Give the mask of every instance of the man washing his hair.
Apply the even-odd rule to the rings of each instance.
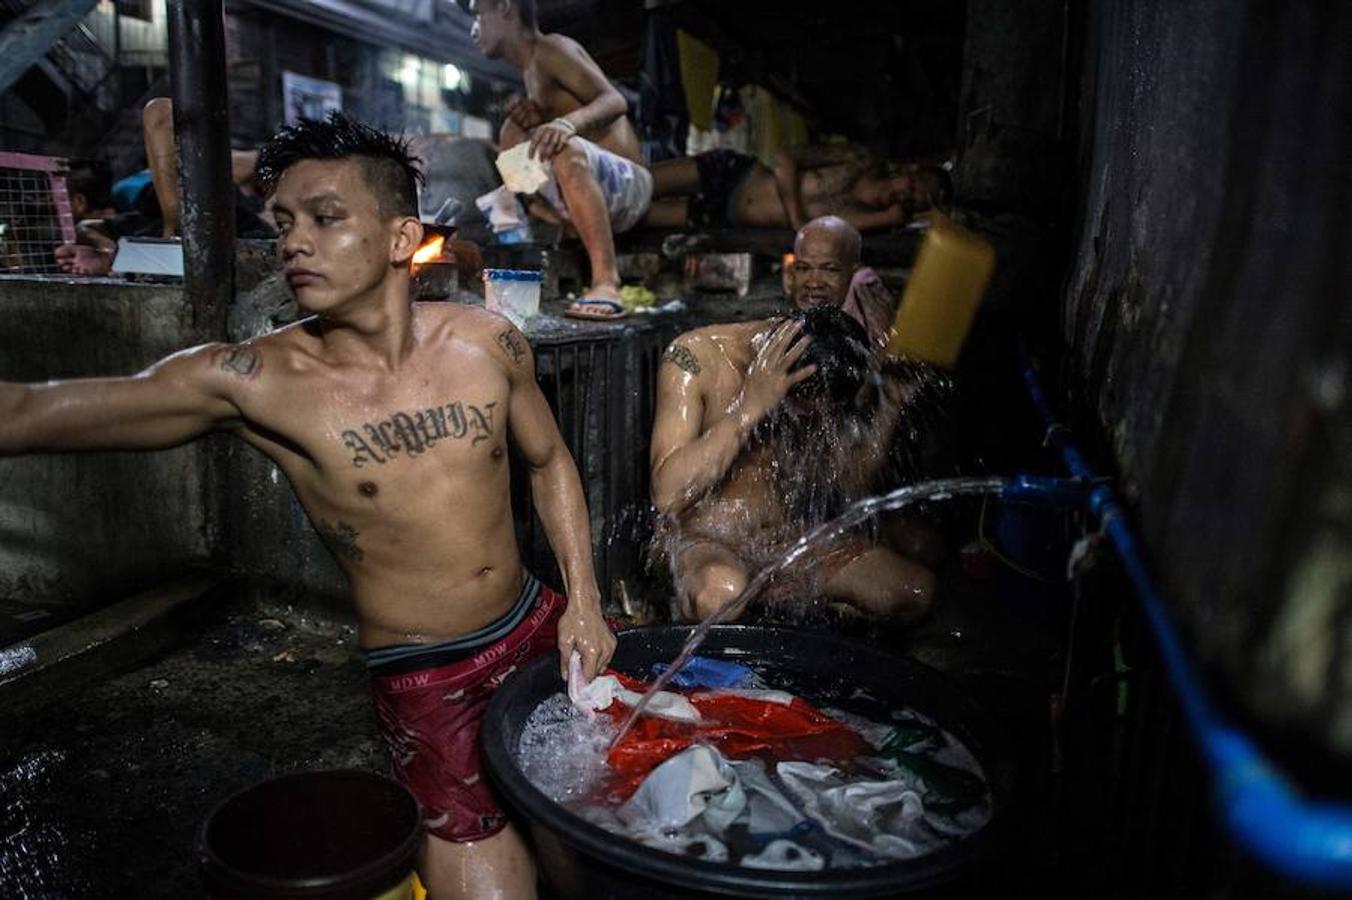
[[[798,235],[788,289],[799,315],[697,328],[677,338],[667,350],[659,371],[656,416],[651,446],[652,499],[663,519],[663,534],[677,589],[678,615],[688,619],[702,619],[742,592],[752,574],[780,557],[804,532],[839,513],[845,504],[869,494],[889,457],[893,437],[924,380],[921,367],[882,362],[865,329],[842,310],[858,261],[859,233],[838,217],[810,221]],[[916,561],[865,534],[843,535],[784,575],[778,589],[799,600],[821,595],[845,612],[903,622],[923,614],[930,604],[935,575]]]

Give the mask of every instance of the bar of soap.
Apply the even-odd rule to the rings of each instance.
[[[523,142],[499,154],[496,160],[496,166],[503,179],[504,184],[512,193],[534,194],[551,179],[550,167],[540,161],[529,156],[530,146],[529,142]]]

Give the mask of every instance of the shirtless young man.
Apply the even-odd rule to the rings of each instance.
[[[531,155],[549,164],[555,180],[541,192],[576,229],[592,267],[590,289],[567,312],[585,318],[614,318],[624,313],[619,301],[620,278],[616,266],[613,235],[633,227],[646,211],[652,195],[652,177],[642,163],[638,137],[626,114],[626,101],[582,47],[564,35],[540,33],[537,25],[535,0],[472,0],[475,18],[471,37],[488,58],[504,58],[522,72],[528,96],[513,106],[500,134],[500,151],[530,139]]]
[[[337,115],[324,122],[306,122],[278,134],[261,150],[260,171],[280,227],[279,248],[289,283],[309,318],[240,344],[208,344],[176,353],[136,376],[0,386],[0,454],[76,450],[165,448],[216,430],[233,433],[277,462],[350,581],[383,737],[390,746],[395,775],[420,798],[429,831],[418,869],[433,897],[534,897],[534,865],[481,777],[477,744],[479,718],[493,690],[514,667],[543,652],[579,653],[589,677],[606,664],[615,643],[604,622],[593,571],[585,501],[576,468],[535,380],[532,354],[525,337],[505,320],[480,309],[448,303],[410,304],[410,258],[421,242],[414,168],[403,143]],[[509,498],[508,438],[529,464],[533,496],[564,575],[567,600],[523,571],[514,537]]]
[[[668,536],[681,616],[701,619],[741,592],[750,574],[781,554],[806,530],[834,512],[827,503],[809,511],[805,521],[799,499],[814,490],[839,493],[839,500],[866,489],[881,466],[910,387],[897,380],[861,404],[839,392],[868,394],[865,372],[826,372],[824,389],[800,394],[796,386],[810,384],[819,366],[799,363],[812,357],[812,340],[799,336],[805,324],[801,318],[779,318],[697,328],[676,339],[667,351],[659,371],[656,416],[651,446],[652,500],[675,533]],[[935,581],[931,571],[885,546],[853,536],[838,542],[810,563],[810,590],[871,617],[907,620],[927,610]],[[863,328],[839,311],[858,260],[858,234],[840,219],[828,218],[810,222],[797,236],[792,287],[794,303],[834,332],[851,328],[857,335],[840,343],[855,362],[842,368],[839,357],[821,357],[822,369],[878,368]],[[809,452],[779,452],[779,435],[806,435]],[[814,307],[825,307],[835,318],[813,316]],[[789,421],[789,428],[775,431],[776,418]],[[848,422],[840,410],[858,410]],[[805,480],[811,491],[796,488]]]
[[[713,150],[696,156],[662,161],[652,165],[654,199],[643,225],[656,228],[783,227],[801,228],[809,219],[827,215],[838,216],[862,232],[903,225],[921,212],[950,203],[952,194],[951,178],[938,167],[919,167],[889,174],[875,158],[859,149],[841,144],[779,151],[774,168],[767,168],[751,157],[729,150]]]

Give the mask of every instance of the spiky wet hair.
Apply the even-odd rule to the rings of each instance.
[[[256,169],[258,182],[265,196],[271,196],[284,172],[296,163],[307,160],[336,160],[353,159],[359,162],[367,184],[377,199],[380,215],[387,219],[399,216],[418,216],[418,187],[424,179],[416,164],[421,161],[411,154],[408,140],[365,125],[335,110],[324,120],[301,119],[297,124],[283,128],[260,147]]]

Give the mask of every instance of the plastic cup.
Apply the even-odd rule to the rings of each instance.
[[[486,269],[484,273],[485,289],[485,307],[505,316],[519,328],[524,328],[526,321],[539,314],[541,272],[534,270],[498,269]]]

